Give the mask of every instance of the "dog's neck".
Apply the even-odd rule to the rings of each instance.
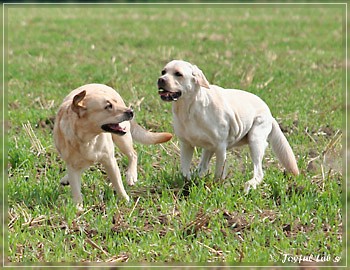
[[[188,94],[186,94],[179,98],[177,101],[173,102],[173,106],[178,107],[190,107],[194,101],[195,102],[199,105],[202,105],[203,107],[207,107],[210,101],[210,98],[206,89],[200,86],[199,86],[194,90],[192,95]]]
[[[88,144],[96,140],[97,136],[104,132],[102,131],[96,131],[92,130],[91,125],[87,124],[89,123],[82,122],[81,121],[79,125],[76,125],[77,122],[73,121],[72,124],[76,126],[70,128],[71,131],[75,130],[75,131],[70,137],[79,142],[79,144]]]
[[[191,108],[193,103],[195,102],[197,107],[199,106],[206,107],[210,104],[210,96],[206,89],[202,87],[198,86],[197,90],[196,88],[193,95],[184,96],[180,97],[177,101],[173,102],[173,113],[177,114],[178,115],[182,113],[185,113],[189,115],[191,114]]]
[[[94,133],[87,133],[77,132],[75,135],[76,140],[80,142],[82,144],[88,144],[92,142],[96,141],[96,139],[102,132],[98,134]]]

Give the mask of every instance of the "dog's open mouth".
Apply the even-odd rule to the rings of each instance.
[[[181,92],[180,91],[176,92],[171,92],[164,89],[160,88],[158,92],[160,96],[163,101],[177,101],[180,96],[181,96]]]
[[[119,135],[125,135],[126,133],[125,128],[121,127],[118,122],[117,124],[113,123],[111,123],[113,124],[105,124],[101,126],[102,129],[107,132],[113,133]]]

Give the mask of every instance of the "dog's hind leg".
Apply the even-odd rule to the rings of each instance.
[[[121,136],[116,135],[112,135],[112,138],[114,142],[118,147],[123,154],[127,156],[128,160],[128,168],[126,174],[126,178],[128,185],[134,185],[137,181],[137,154],[133,147],[133,145],[132,138],[130,133],[126,133],[128,134]]]
[[[272,126],[270,121],[268,119],[264,120],[259,118],[254,122],[253,126],[248,134],[248,141],[254,168],[253,178],[245,183],[245,187],[244,189],[247,194],[251,188],[256,189],[256,186],[262,182],[264,174],[263,173],[262,163],[264,154],[267,146],[268,145],[267,140],[268,136],[271,131]]]
[[[68,174],[66,175],[60,180],[60,184],[63,186],[65,186],[69,185],[69,179]]]

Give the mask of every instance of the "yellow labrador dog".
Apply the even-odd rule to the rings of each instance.
[[[81,175],[84,169],[96,162],[100,162],[105,168],[108,176],[114,187],[121,196],[128,201],[129,197],[126,192],[123,185],[120,172],[114,154],[114,146],[113,142],[118,146],[122,153],[128,157],[129,165],[126,174],[126,180],[129,185],[133,185],[137,180],[137,155],[133,147],[133,139],[144,144],[154,144],[166,142],[172,138],[171,133],[153,133],[145,130],[141,127],[132,119],[134,114],[132,110],[126,106],[120,95],[113,88],[100,84],[87,84],[72,91],[64,100],[58,111],[55,122],[54,129],[54,139],[56,147],[67,166],[67,175],[61,179],[61,184],[66,185],[70,184],[72,191],[73,201],[79,204],[82,204],[81,185]]]
[[[199,176],[207,173],[209,162],[213,155],[216,155],[215,179],[225,178],[225,162],[227,149],[246,144],[249,145],[254,168],[253,178],[245,183],[245,192],[249,192],[250,188],[255,189],[257,185],[261,183],[263,176],[262,159],[269,140],[276,155],[285,168],[294,175],[298,176],[299,172],[294,154],[287,140],[283,134],[265,102],[255,95],[241,90],[229,89],[224,89],[218,86],[209,84],[202,71],[196,66],[184,61],[174,60],[165,65],[158,82],[159,94],[162,100],[172,102],[174,133],[179,137],[181,148],[181,168],[184,176],[190,179],[190,168],[194,147],[204,148],[199,166]]]

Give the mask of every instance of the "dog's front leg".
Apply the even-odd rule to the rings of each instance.
[[[190,179],[191,177],[190,170],[191,162],[194,150],[194,146],[193,148],[189,143],[182,141],[180,141],[180,149],[181,155],[180,153],[181,167],[182,173],[185,178]]]
[[[121,152],[127,156],[128,160],[128,168],[126,174],[126,179],[128,184],[130,185],[134,185],[137,181],[137,154],[133,147],[133,143],[132,138],[130,133],[128,133],[123,136],[113,135],[112,136],[114,142],[118,147],[121,151]]]
[[[212,157],[214,153],[215,152],[205,149],[202,150],[202,155],[198,170],[201,177],[205,175],[208,171],[208,168],[210,160]]]
[[[226,171],[225,167],[226,159],[226,145],[219,145],[215,152],[216,156],[216,162],[215,175],[215,179],[224,179],[226,176]]]
[[[129,201],[129,197],[126,192],[123,185],[121,176],[119,168],[113,155],[109,158],[105,160],[101,161],[105,168],[108,176],[113,186],[120,196],[122,196],[127,201]]]
[[[76,169],[72,167],[68,166],[67,167],[67,175],[61,180],[61,184],[65,185],[69,184],[71,187],[73,201],[77,204],[81,204],[83,201],[82,195],[81,192],[81,178],[82,170]]]

